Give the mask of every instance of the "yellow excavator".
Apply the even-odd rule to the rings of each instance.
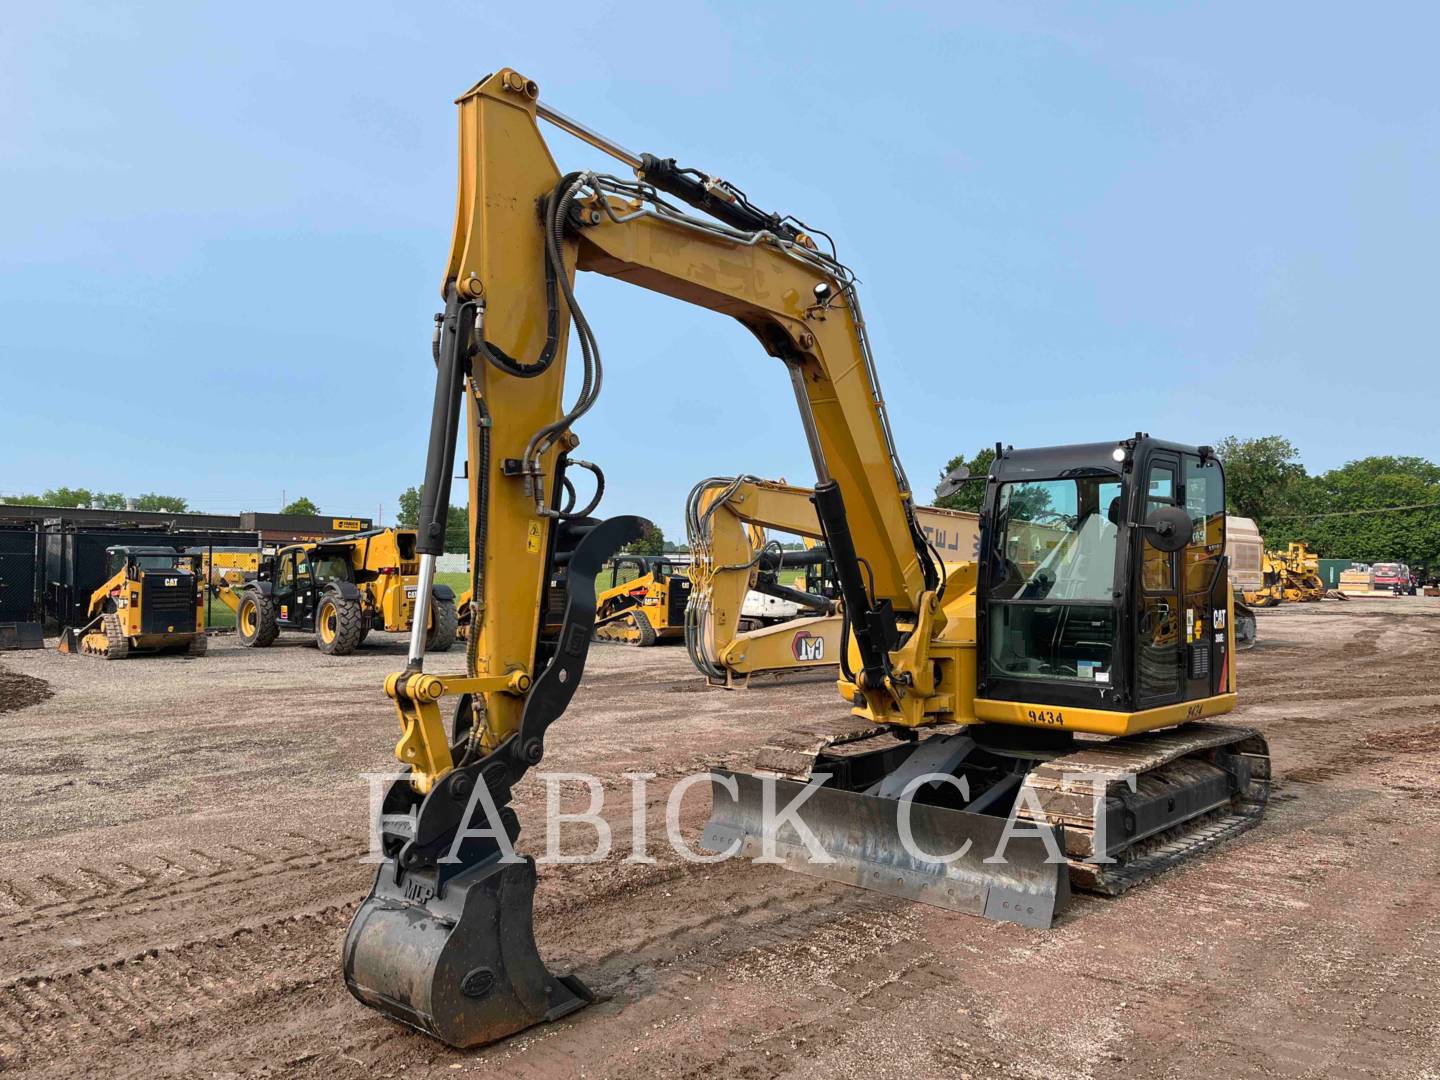
[[[579,977],[552,975],[537,953],[533,931],[534,860],[514,850],[521,823],[511,803],[515,785],[544,759],[548,734],[581,684],[595,620],[595,578],[613,554],[643,532],[641,519],[574,509],[575,426],[593,406],[603,378],[600,345],[576,295],[578,271],[603,275],[735,318],[789,375],[816,477],[812,504],[842,593],[848,632],[841,646],[836,720],[816,726],[777,712],[753,771],[712,770],[712,811],[700,843],[724,854],[763,853],[793,869],[982,916],[1044,927],[1077,886],[1114,894],[1257,824],[1270,780],[1267,743],[1254,730],[1208,722],[1236,706],[1221,464],[1211,449],[1136,435],[1107,442],[1001,452],[986,478],[977,560],[948,565],[937,558],[917,521],[912,488],[898,459],[853,276],[823,234],[790,215],[762,210],[736,185],[661,157],[633,153],[542,103],[534,81],[505,68],[460,96],[459,202],[433,347],[436,381],[419,527],[420,585],[407,665],[384,684],[398,715],[401,776],[384,792],[377,825],[384,860],[345,937],[343,974],[357,1000],[456,1046],[478,1046],[581,1008],[593,997]],[[467,463],[473,611],[463,673],[424,671],[426,612],[462,437]],[[627,174],[559,170],[540,132],[544,120],[617,160]],[[574,401],[565,402],[567,341],[574,330],[583,356]]]
[[[837,665],[840,660],[840,643],[848,636],[831,562],[814,504],[814,490],[749,476],[708,478],[695,486],[687,499],[686,520],[693,588],[686,611],[685,636],[691,661],[712,685],[734,688],[747,685],[751,676]],[[974,561],[979,544],[978,514],[917,505],[915,517],[933,555],[944,566]],[[746,617],[758,594],[785,603],[806,615],[774,620]],[[802,537],[808,546],[785,551],[766,530]],[[804,571],[804,589],[784,584],[779,577],[787,570]]]

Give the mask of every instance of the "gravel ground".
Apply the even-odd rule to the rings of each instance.
[[[458,1073],[518,1077],[1369,1077],[1440,1078],[1440,601],[1412,598],[1286,606],[1260,614],[1260,645],[1241,657],[1241,721],[1266,732],[1281,784],[1260,828],[1116,900],[1082,895],[1047,932],[988,922],[744,862],[692,867],[652,841],[655,866],[624,862],[631,838],[628,787],[606,809],[617,847],[604,863],[541,868],[536,935],[554,966],[576,970],[605,1000],[571,1017],[478,1052],[456,1053],[366,1011],[347,995],[339,974],[339,946],[349,917],[368,887],[366,772],[388,770],[397,727],[379,684],[404,662],[400,638],[374,633],[357,657],[327,658],[297,637],[251,652],[220,636],[206,658],[152,657],[113,662],[46,651],[0,655],[0,800],[0,1071],[19,1075],[392,1077]],[[705,689],[680,649],[595,646],[580,694],[548,740],[547,770],[585,770],[619,786],[626,771],[652,771],[646,825],[661,837],[666,793],[678,777],[712,764],[742,764],[773,727],[838,715],[834,687],[822,678],[729,692]],[[523,849],[540,851],[544,788],[528,777],[518,797]],[[708,809],[697,791],[681,817],[692,837]]]

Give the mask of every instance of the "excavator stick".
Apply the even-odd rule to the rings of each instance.
[[[513,785],[543,757],[545,729],[562,713],[581,680],[595,617],[594,579],[613,552],[642,534],[641,519],[623,516],[600,522],[585,520],[571,524],[569,533],[580,538],[568,555],[566,599],[552,659],[527,688],[529,692],[520,730],[473,764],[462,756],[469,734],[457,729],[450,752],[457,765],[444,773],[422,797],[405,776],[393,783],[381,807],[382,844],[390,857],[379,867],[372,890],[353,918],[343,949],[346,986],[360,1002],[460,1049],[484,1045],[582,1008],[595,997],[577,977],[550,974],[538,952],[533,933],[534,860],[512,854],[520,823],[510,803]],[[392,677],[387,687],[403,710],[434,706],[443,687],[467,694],[494,688],[509,677],[438,677],[417,673]],[[470,714],[470,698],[462,696],[456,719]]]
[[[795,780],[717,770],[712,775],[712,815],[702,833],[701,846],[708,850],[776,860],[788,869],[960,912],[1045,929],[1069,901],[1069,870],[1063,858],[1055,861],[1053,853],[1064,850],[1063,827],[1022,828],[1005,843],[1006,818],[896,798],[897,793],[869,794],[819,785],[806,797],[795,814],[826,856],[819,859],[794,825],[775,814],[802,795],[806,785]]]

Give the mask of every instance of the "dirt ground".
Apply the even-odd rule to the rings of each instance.
[[[607,808],[617,850],[602,864],[541,867],[536,936],[552,966],[577,971],[605,1000],[566,1019],[478,1052],[456,1053],[360,1007],[343,988],[338,957],[348,918],[368,888],[366,772],[389,768],[396,721],[379,685],[403,660],[401,640],[377,633],[356,658],[327,658],[297,638],[253,653],[220,636],[207,657],[105,661],[47,653],[4,654],[0,670],[46,681],[0,701],[0,1072],[24,1076],[391,1077],[468,1074],[526,1077],[1440,1077],[1440,601],[1421,598],[1286,606],[1260,615],[1260,645],[1241,658],[1242,708],[1233,719],[1264,729],[1281,783],[1262,827],[1116,900],[1081,896],[1048,932],[996,924],[750,863],[686,865],[663,845],[664,797],[677,778],[710,764],[741,764],[776,724],[837,715],[833,683],[796,682],[731,693],[704,689],[680,648],[594,647],[580,694],[549,737],[546,770],[586,770],[617,786]],[[629,771],[654,771],[647,813],[657,865],[629,864]],[[522,850],[542,851],[543,786],[528,778],[521,792]],[[708,811],[703,787],[687,799],[683,821],[692,837]]]

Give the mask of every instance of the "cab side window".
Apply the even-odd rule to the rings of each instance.
[[[295,590],[296,574],[296,564],[294,555],[284,557],[275,582],[274,591],[277,595],[291,593]]]
[[[1174,505],[1177,487],[1175,467],[1169,462],[1156,462],[1151,466],[1147,483],[1143,520],[1158,508]],[[1142,586],[1145,590],[1155,592],[1169,592],[1174,586],[1172,557],[1148,544],[1142,544]]]

